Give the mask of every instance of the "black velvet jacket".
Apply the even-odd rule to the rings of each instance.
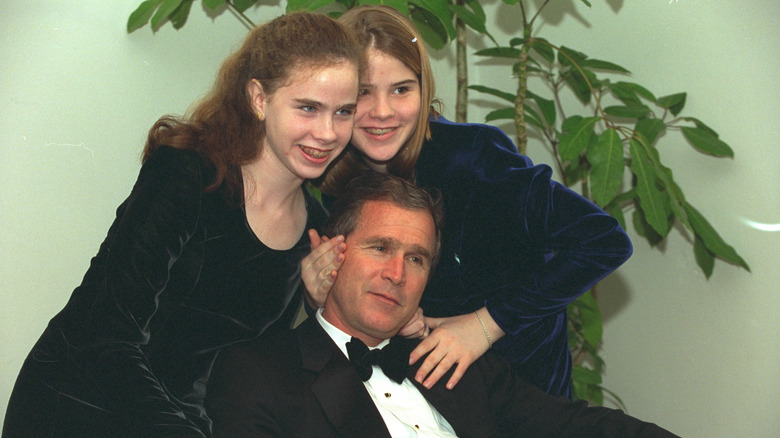
[[[525,380],[554,395],[570,395],[571,360],[568,346],[566,307],[594,284],[620,266],[632,253],[631,241],[616,220],[591,202],[552,179],[552,170],[547,165],[534,165],[528,157],[519,154],[511,140],[498,128],[481,124],[458,124],[439,118],[430,122],[432,138],[424,144],[416,166],[416,180],[419,185],[438,189],[442,193],[445,211],[441,259],[427,286],[420,305],[427,316],[449,316],[465,314],[485,306],[494,320],[508,334],[494,345],[494,349],[506,358]]]
[[[4,427],[4,437],[72,436],[210,436],[210,421],[204,411],[205,386],[218,351],[224,346],[255,337],[270,327],[289,329],[301,302],[299,262],[310,250],[306,233],[292,249],[284,251],[270,250],[250,231],[243,208],[229,205],[219,190],[205,194],[204,187],[211,181],[212,167],[192,152],[163,147],[149,156],[128,199],[117,209],[117,216],[83,280],[61,312],[55,316],[25,362],[12,395]],[[306,228],[320,228],[327,215],[319,203],[305,189],[309,223]]]

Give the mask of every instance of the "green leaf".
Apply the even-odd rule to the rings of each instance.
[[[175,29],[179,29],[183,27],[186,23],[191,7],[193,3],[193,0],[183,0],[179,7],[170,15],[170,19],[172,24]]]
[[[658,98],[656,102],[658,105],[669,110],[675,116],[679,114],[682,110],[685,104],[686,98],[686,93],[679,93],[670,95]]]
[[[662,120],[653,118],[645,118],[638,120],[634,128],[635,131],[643,135],[649,145],[653,145],[661,134],[665,132],[666,126]]]
[[[620,225],[624,230],[628,229],[624,213],[621,205],[613,200],[614,201],[604,207],[604,210],[618,221]]]
[[[651,102],[655,102],[656,100],[655,96],[648,90],[640,85],[634,83],[621,81],[621,82],[610,83],[608,87],[615,95],[620,100],[627,104],[635,103],[639,103],[639,97],[643,98]]]
[[[711,128],[698,119],[691,117],[681,117],[681,120],[688,121],[693,123],[699,128],[706,130],[716,137],[720,137],[719,136],[716,131]]]
[[[467,6],[462,6],[455,4],[451,4],[449,5],[454,16],[455,16],[468,26],[479,33],[487,35],[495,44],[496,42],[492,35],[488,31],[486,27],[486,15],[478,0],[466,0],[465,5]]]
[[[233,0],[232,3],[233,5],[238,11],[243,13],[256,3],[259,0]]]
[[[130,33],[137,29],[146,25],[157,7],[161,4],[163,0],[146,0],[139,5],[131,14],[127,23],[127,32]]]
[[[213,10],[222,5],[225,3],[225,0],[203,0],[204,5],[205,5],[212,10]]]
[[[406,16],[410,15],[410,7],[409,9],[410,2],[407,2],[407,0],[358,0],[358,5],[368,4],[373,5],[385,5],[393,8],[399,11]]]
[[[544,98],[534,93],[527,89],[526,93],[527,97],[534,100],[541,111],[545,121],[548,126],[554,126],[556,119],[556,107],[554,101],[549,99]]]
[[[466,5],[470,8],[474,15],[480,19],[484,23],[487,17],[481,5],[479,0],[466,0]]]
[[[510,47],[493,47],[487,49],[479,50],[473,54],[477,56],[496,57],[513,59],[517,59],[519,56],[521,51],[518,49]]]
[[[588,148],[587,158],[591,166],[590,177],[592,197],[598,206],[605,206],[614,198],[619,189],[623,179],[624,159],[622,142],[616,130],[609,128],[600,135],[595,143]]]
[[[640,206],[635,209],[632,215],[632,223],[638,235],[643,237],[647,240],[651,247],[653,247],[662,241],[664,237],[658,234],[647,221]]]
[[[587,149],[593,135],[593,130],[595,123],[601,119],[598,117],[587,117],[573,116],[564,121],[563,127],[564,131],[560,137],[559,150],[559,155],[563,161],[568,161],[576,159],[581,153]]]
[[[430,12],[424,9],[417,8],[410,12],[410,16],[415,25],[426,43],[436,50],[443,48],[446,44],[448,40],[448,36],[447,31],[439,19]]]
[[[579,309],[581,317],[582,329],[582,333],[586,341],[592,346],[597,347],[600,343],[602,338],[603,330],[601,313],[595,299],[589,290],[576,299],[583,305]]]
[[[158,29],[165,20],[178,8],[182,1],[183,0],[163,0],[161,4],[155,13],[152,17],[151,21],[151,25],[153,29]]]
[[[709,279],[714,269],[714,263],[715,259],[713,254],[708,250],[702,240],[696,235],[694,243],[694,253],[697,264],[702,270],[708,280]]]
[[[511,103],[514,103],[515,95],[504,91],[489,87],[478,85],[470,85],[468,88],[479,92],[489,94],[498,97]]]
[[[572,377],[578,381],[590,384],[597,384],[601,383],[602,379],[600,373],[588,369],[580,365],[574,365],[572,369]]]
[[[537,53],[546,61],[551,64],[554,60],[554,52],[551,44],[547,40],[540,38],[534,38],[531,43],[531,48]]]
[[[328,0],[288,0],[285,10],[287,14],[288,13],[298,11],[315,11],[321,7],[332,2]]]
[[[630,74],[630,71],[616,64],[606,61],[594,59],[587,59],[582,62],[582,66],[587,68],[612,72],[625,73]]]
[[[682,191],[673,179],[673,174],[671,170],[662,164],[658,149],[651,145],[642,134],[641,132],[636,132],[635,140],[641,144],[647,154],[647,156],[655,170],[657,179],[673,198],[677,199],[681,202],[685,202],[685,198]],[[683,211],[681,218],[686,216]]]
[[[645,117],[650,114],[651,111],[649,107],[639,104],[631,104],[633,105],[621,106],[611,106],[604,108],[604,112],[609,115],[616,117],[624,118],[637,119]]]
[[[750,271],[750,269],[746,262],[738,255],[734,248],[727,244],[725,242],[699,211],[694,208],[691,204],[685,204],[685,209],[687,213],[692,227],[695,233],[702,241],[706,248],[716,256]]]
[[[558,56],[559,63],[564,67],[568,67],[567,71],[563,73],[565,83],[570,86],[577,97],[584,105],[590,102],[593,87],[597,81],[596,75],[580,66],[587,60],[587,56],[581,53],[565,47],[561,47]]]
[[[575,63],[581,65],[588,57],[583,53],[564,46],[561,46],[558,55],[558,61],[563,65],[571,66]]]
[[[487,114],[484,121],[488,122],[496,120],[505,119],[514,120],[514,107],[510,107],[508,108],[503,108],[495,110]]]
[[[697,127],[682,127],[681,129],[684,137],[697,149],[705,153],[718,157],[733,157],[734,153],[730,146],[721,140],[709,130]]]
[[[630,167],[636,178],[636,189],[639,203],[643,210],[645,219],[656,232],[663,237],[667,236],[669,229],[669,203],[668,196],[664,193],[659,191],[655,183],[656,177],[645,151],[641,144],[636,139],[629,139],[629,147],[632,158]]]
[[[453,23],[453,19],[449,8],[449,4],[447,0],[410,0],[409,3],[417,6],[416,11],[425,10],[427,13],[429,20],[436,19],[441,24],[448,34],[450,39],[454,39],[456,36],[456,31]]]

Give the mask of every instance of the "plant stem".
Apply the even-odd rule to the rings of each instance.
[[[242,12],[237,9],[230,0],[226,0],[225,5],[230,9],[237,15],[239,19],[248,29],[252,29],[256,26],[254,22]]]
[[[457,78],[456,117],[455,118],[456,122],[461,123],[467,122],[468,88],[468,71],[466,50],[467,40],[467,31],[465,23],[457,17],[455,21],[456,31],[456,56]],[[457,0],[456,5],[463,6],[465,0]]]
[[[520,154],[526,155],[528,138],[527,135],[524,109],[527,89],[527,66],[530,47],[530,32],[531,28],[528,26],[524,26],[524,41],[519,54],[516,74],[517,74],[518,87],[515,99],[514,116],[518,150]]]

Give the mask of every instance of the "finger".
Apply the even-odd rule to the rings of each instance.
[[[310,229],[308,230],[308,234],[310,241],[310,248],[313,250],[319,246],[323,241],[323,239],[328,239],[324,236],[320,237],[316,229]]]
[[[425,321],[427,325],[430,330],[434,330],[440,326],[446,319],[447,318],[424,317]]]
[[[421,342],[417,346],[410,354],[409,366],[417,362],[417,360],[432,351],[436,346],[438,342],[435,336],[428,336]]]
[[[446,385],[446,388],[450,390],[454,388],[463,376],[471,363],[459,362],[455,370]]]
[[[327,241],[323,240],[321,244],[316,248],[305,258],[317,271],[321,271],[326,268],[329,274],[331,270],[337,270],[343,261],[344,257],[343,252],[347,246],[343,242],[343,236],[338,236]]]
[[[453,360],[450,359],[451,355],[447,355],[440,361],[435,365],[435,369],[430,373],[427,376],[422,384],[429,389],[435,385],[443,375],[447,373],[454,364]],[[426,362],[430,359],[430,355],[426,361]],[[427,365],[424,361],[423,366]]]

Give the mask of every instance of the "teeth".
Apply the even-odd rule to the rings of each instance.
[[[369,128],[364,129],[371,134],[376,135],[381,135],[386,134],[392,131],[394,129],[392,128],[383,128],[381,129]]]
[[[323,151],[316,149],[303,146],[299,146],[306,154],[311,156],[315,158],[323,158],[329,155],[327,151]]]

